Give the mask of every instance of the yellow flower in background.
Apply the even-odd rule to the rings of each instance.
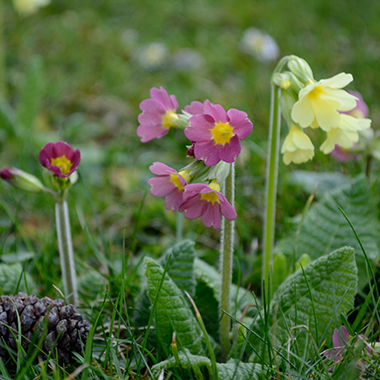
[[[314,128],[321,127],[324,131],[329,131],[333,128],[339,128],[341,121],[341,114],[338,112],[353,110],[356,106],[356,97],[341,89],[351,82],[353,78],[351,74],[341,73],[331,78],[322,80],[309,84],[299,92],[299,100],[294,104],[291,115],[292,119],[302,127],[305,128],[310,127]]]
[[[45,6],[49,4],[50,0],[13,0],[13,4],[16,11],[22,15],[30,15],[34,13],[41,7]]]
[[[310,139],[299,127],[292,123],[289,132],[283,144],[281,151],[283,155],[283,160],[286,165],[288,165],[292,162],[297,164],[305,162],[313,158],[314,154],[314,147]]]

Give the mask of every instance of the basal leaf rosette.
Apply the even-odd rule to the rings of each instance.
[[[184,189],[190,179],[189,172],[185,170],[178,172],[174,169],[160,162],[155,162],[149,168],[152,173],[157,175],[146,182],[151,186],[150,194],[157,197],[165,197],[165,207],[169,210],[177,211],[182,201],[182,196],[184,192]]]
[[[234,208],[220,191],[220,185],[216,181],[212,181],[209,185],[202,183],[195,183],[186,186],[183,195],[183,201],[178,210],[179,212],[183,212],[186,219],[194,219],[201,218],[202,223],[207,227],[213,226],[214,229],[219,229],[221,224],[221,219],[222,215],[229,220],[235,220],[237,216],[236,212]]]
[[[213,104],[207,99],[203,104],[203,110],[201,106],[203,103],[192,103],[191,108],[197,113],[189,119],[189,123],[184,132],[187,138],[193,142],[194,148],[194,155],[197,160],[203,160],[206,166],[211,166],[215,165],[222,160],[228,163],[234,163],[241,150],[240,140],[244,139],[252,132],[253,126],[246,113],[235,109],[231,109],[226,112],[222,106]]]
[[[137,129],[137,135],[141,138],[141,142],[146,142],[156,138],[160,138],[167,134],[172,127],[176,127],[175,121],[179,118],[176,112],[178,105],[175,95],[168,95],[167,91],[162,86],[159,88],[152,88],[150,91],[151,98],[143,100],[140,104],[140,108],[143,112],[137,117],[140,124]]]
[[[59,141],[56,143],[50,142],[45,145],[41,150],[39,154],[39,158],[41,165],[54,173],[54,177],[58,177],[65,178],[69,177],[77,168],[81,159],[80,150],[75,150],[67,143],[63,141]]]

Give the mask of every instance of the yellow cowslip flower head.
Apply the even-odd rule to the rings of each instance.
[[[14,7],[18,13],[25,16],[30,15],[34,13],[41,7],[45,6],[49,4],[50,0],[13,0],[13,3]]]
[[[290,127],[289,132],[283,144],[281,151],[283,155],[283,160],[286,165],[288,165],[292,162],[297,164],[305,162],[313,158],[314,154],[314,147],[309,137],[296,125],[292,124]]]
[[[327,132],[327,138],[320,147],[320,149],[323,153],[328,154],[334,150],[335,145],[339,145],[341,148],[348,149],[352,148],[354,144],[359,141],[358,131],[369,129],[371,125],[371,120],[363,118],[356,118],[342,113],[341,118],[341,122],[338,128],[331,128],[331,130]]]
[[[299,100],[294,104],[291,115],[292,119],[302,127],[305,128],[309,127],[316,128],[319,126],[325,131],[329,131],[333,128],[339,128],[342,116],[339,112],[349,111],[356,107],[356,97],[341,89],[351,82],[353,78],[351,74],[341,73],[331,78],[322,80],[317,82],[313,82],[309,84],[299,92]]]

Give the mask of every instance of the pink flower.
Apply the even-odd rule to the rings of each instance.
[[[186,185],[183,197],[183,202],[178,209],[179,213],[184,211],[185,218],[190,219],[196,219],[200,217],[204,225],[207,227],[213,226],[214,229],[219,229],[221,222],[221,215],[225,216],[228,220],[235,220],[237,216],[235,209],[231,205],[223,194],[219,192],[220,186],[216,183],[212,182],[208,185],[200,183]]]
[[[344,353],[348,348],[351,337],[346,327],[343,325],[338,328],[340,329],[335,328],[333,334],[332,339],[334,348],[327,350],[321,353],[330,359],[332,359],[336,363],[342,362]],[[365,344],[365,350],[367,355],[371,357],[374,351],[372,347],[367,343],[364,335],[360,334],[357,336],[357,340],[363,340]],[[357,361],[357,368],[364,371],[367,362],[361,358]],[[364,352],[361,353],[364,354]]]
[[[59,141],[56,143],[50,142],[45,145],[41,150],[39,154],[39,158],[41,165],[45,167],[49,170],[53,172],[55,177],[60,177],[64,178],[68,177],[76,170],[79,163],[81,159],[80,151],[78,149],[74,151],[70,145],[63,141]]]
[[[342,354],[349,340],[350,335],[348,331],[344,325],[343,325],[339,328],[339,332],[335,327],[332,338],[334,349],[331,349],[324,353],[329,359],[333,359],[335,363],[336,362],[340,362],[343,358]]]
[[[157,197],[165,197],[165,205],[166,209],[176,211],[182,202],[182,196],[184,192],[184,188],[187,184],[189,179],[189,172],[185,170],[178,173],[177,171],[162,163],[158,162],[154,162],[149,168],[152,173],[158,175],[148,180],[148,183],[151,187],[150,194]]]
[[[367,105],[364,101],[360,93],[355,91],[348,91],[348,93],[349,93],[357,98],[356,101],[356,107],[349,111],[343,112],[341,113],[347,114],[356,118],[367,118],[369,114],[369,110]]]
[[[143,112],[137,117],[140,124],[137,129],[137,135],[141,138],[141,142],[146,142],[156,138],[160,138],[167,134],[170,128],[176,126],[175,122],[178,118],[176,111],[178,107],[178,103],[174,95],[169,96],[166,90],[161,85],[160,89],[154,88],[150,89],[150,94],[151,98],[143,100],[140,104],[140,108]]]
[[[192,115],[202,114],[203,112],[204,104],[206,101],[203,103],[202,103],[198,101],[192,101],[190,105],[186,106],[185,105],[184,111]]]
[[[248,118],[246,113],[235,109],[231,109],[226,113],[222,106],[218,105],[214,105],[207,99],[203,104],[203,108],[202,113],[196,113],[201,111],[201,103],[194,101],[188,110],[192,109],[196,114],[189,119],[189,125],[185,130],[186,137],[194,143],[194,154],[197,160],[203,160],[207,166],[211,166],[215,165],[221,160],[230,163],[234,162],[241,150],[240,140],[245,139],[251,132],[253,128],[253,124]]]

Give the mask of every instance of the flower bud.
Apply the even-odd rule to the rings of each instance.
[[[34,193],[38,193],[44,191],[44,187],[41,181],[36,177],[19,169],[15,168],[5,168],[0,171],[0,177],[5,180],[10,184],[15,187],[27,192]]]
[[[292,55],[289,58],[288,62],[288,66],[292,73],[296,76],[303,82],[304,82],[306,86],[307,84],[314,83],[313,73],[310,67],[307,62],[303,59],[299,57]]]
[[[287,122],[289,126],[293,123],[292,120],[291,115],[292,109],[294,105],[297,100],[293,94],[287,91],[282,91],[280,101],[281,111],[283,116]]]

